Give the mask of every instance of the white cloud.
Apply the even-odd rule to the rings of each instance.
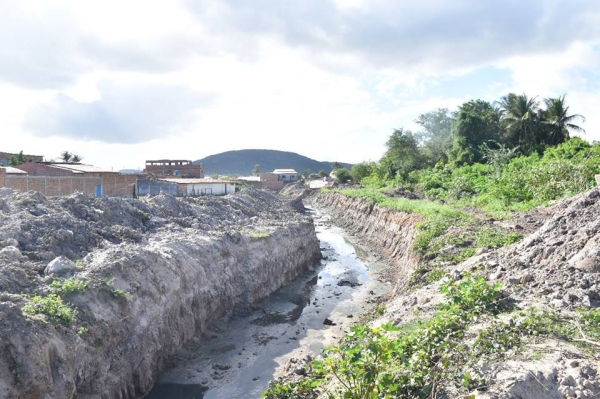
[[[104,166],[141,167],[145,159],[168,157],[196,159],[218,152],[246,148],[269,148],[298,152],[316,159],[350,162],[379,158],[392,128],[415,128],[414,119],[420,114],[443,106],[452,109],[475,96],[495,100],[510,91],[546,97],[566,93],[572,111],[587,116],[588,139],[600,134],[600,122],[594,117],[598,105],[598,44],[600,40],[600,2],[573,0],[566,13],[564,2],[547,0],[488,2],[427,0],[416,2],[345,0],[307,0],[303,2],[219,0],[169,2],[132,0],[127,2],[111,0],[96,4],[67,0],[47,1],[0,2],[0,72],[0,128],[11,135],[3,134],[2,150],[44,153],[53,158],[66,149],[82,155],[89,162]],[[466,80],[479,70],[492,67],[510,71],[512,79],[483,86],[468,95],[447,84],[454,79]]]

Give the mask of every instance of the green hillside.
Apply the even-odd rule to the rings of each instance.
[[[322,162],[291,152],[273,150],[255,149],[248,149],[244,150],[230,151],[213,155],[194,161],[194,165],[200,163],[204,165],[205,175],[212,175],[213,174],[247,176],[252,175],[254,165],[259,164],[261,172],[271,172],[275,169],[286,169],[291,168],[300,173],[307,169],[314,173],[324,169],[328,174],[331,170],[334,162]],[[342,167],[351,168],[351,164],[339,162]]]

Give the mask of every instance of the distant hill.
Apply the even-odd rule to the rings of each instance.
[[[301,173],[308,168],[314,174],[324,169],[328,174],[331,170],[334,162],[320,162],[298,154],[297,153],[273,150],[253,149],[230,151],[209,156],[205,158],[194,161],[193,164],[203,164],[206,177],[213,174],[247,176],[252,175],[254,165],[259,164],[261,173],[271,172],[275,169],[282,169],[291,168]],[[353,165],[351,164],[339,162],[342,167],[349,168]]]

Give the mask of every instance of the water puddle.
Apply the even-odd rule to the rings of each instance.
[[[182,349],[171,361],[171,367],[162,374],[146,399],[224,399],[259,398],[279,369],[291,358],[317,354],[324,346],[335,343],[348,329],[356,317],[369,306],[372,299],[387,292],[390,286],[375,279],[373,274],[383,266],[371,261],[365,251],[359,251],[347,240],[344,231],[330,224],[329,216],[314,210],[313,216],[324,259],[309,273],[246,310],[244,315],[220,322],[210,330],[198,336]]]

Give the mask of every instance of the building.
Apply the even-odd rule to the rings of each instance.
[[[170,177],[193,178],[204,178],[203,164],[194,164],[189,160],[147,160],[145,168],[143,172],[156,177]]]
[[[72,163],[33,162],[18,165],[14,168],[1,168],[0,175],[0,187],[8,187],[22,192],[26,192],[31,190],[40,192],[46,196],[57,196],[68,195],[78,192],[97,197],[104,196],[112,196],[133,197],[135,188],[136,176],[123,174],[95,166]],[[17,169],[22,172],[15,172],[11,169]]]
[[[17,153],[12,153],[0,152],[0,166],[7,166],[9,165],[11,156],[19,156],[19,154]],[[27,163],[40,162],[44,161],[43,160],[43,156],[22,154],[25,158]]]
[[[294,182],[298,180],[298,173],[293,169],[274,169],[273,174],[277,175],[279,181],[288,182]]]
[[[160,178],[156,179],[138,180],[137,187],[137,191],[138,195],[156,195],[163,193],[175,196],[186,197],[193,197],[207,195],[225,195],[235,193],[236,185],[236,181],[213,179],[209,178],[201,179],[177,178]]]

